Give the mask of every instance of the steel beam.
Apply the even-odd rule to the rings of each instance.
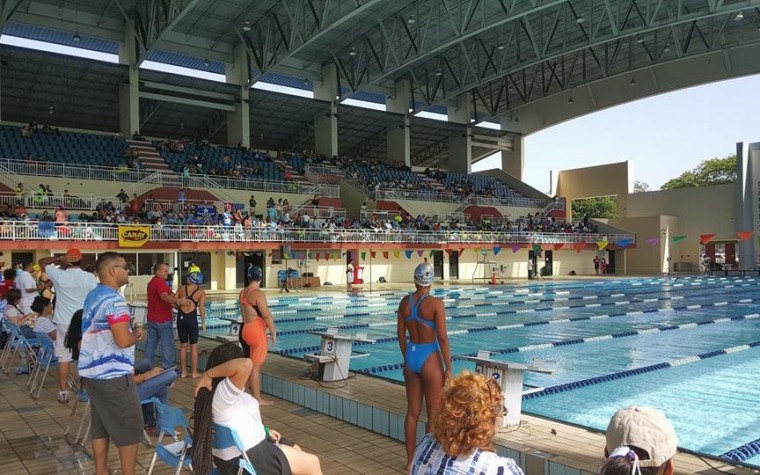
[[[198,4],[200,0],[153,0],[139,4],[141,9],[134,12],[133,21],[136,35],[142,47],[138,55],[137,65],[142,64],[155,49],[165,35],[173,29],[184,17],[190,11]]]

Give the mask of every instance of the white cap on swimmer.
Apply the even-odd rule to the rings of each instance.
[[[434,279],[434,270],[433,266],[429,263],[422,263],[417,266],[414,272],[414,280],[416,284],[425,287],[432,286]]]

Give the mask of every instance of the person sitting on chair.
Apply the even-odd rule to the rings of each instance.
[[[194,406],[195,424],[193,455],[193,466],[195,473],[209,473],[213,461],[221,474],[236,474],[238,469],[237,461],[242,453],[235,447],[212,449],[212,423],[231,428],[240,436],[247,454],[257,473],[266,474],[320,475],[322,471],[318,457],[307,453],[281,437],[280,433],[263,425],[258,400],[244,391],[254,364],[245,356],[237,343],[231,342],[216,347],[209,356],[207,368],[196,385],[194,393],[196,398]]]

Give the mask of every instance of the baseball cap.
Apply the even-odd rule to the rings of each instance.
[[[253,281],[261,281],[263,277],[263,272],[261,267],[257,266],[251,266],[248,270],[248,278]]]
[[[418,265],[415,269],[414,274],[414,280],[416,284],[425,287],[431,286],[434,280],[434,270],[433,266],[429,263],[423,263]]]
[[[79,249],[75,248],[71,248],[66,251],[66,257],[68,261],[72,262],[76,262],[81,261],[83,257],[81,252]]]
[[[203,283],[204,278],[202,273],[198,272],[192,272],[192,273],[188,275],[188,282],[192,284],[199,285]]]
[[[606,449],[610,455],[620,446],[633,446],[645,451],[649,454],[649,460],[640,460],[640,467],[658,467],[675,456],[677,451],[678,439],[672,424],[662,412],[652,407],[630,406],[616,412],[610,420],[606,434]]]

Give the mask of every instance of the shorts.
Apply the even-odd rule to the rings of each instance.
[[[58,363],[67,363],[72,361],[72,354],[70,350],[65,347],[65,339],[69,326],[68,324],[54,323],[56,329],[55,351],[55,355],[58,359]]]
[[[249,356],[254,364],[263,364],[266,358],[268,347],[266,332],[266,326],[262,317],[258,317],[252,322],[245,323],[241,330],[241,335],[242,339],[249,348]]]
[[[184,343],[197,344],[199,336],[199,326],[197,316],[193,315],[187,315],[177,314],[177,329],[180,343]]]
[[[128,375],[110,379],[99,379],[83,378],[84,386],[89,393],[91,409],[91,439],[111,439],[117,447],[121,447],[138,444],[143,438],[144,424],[141,405],[138,397],[137,386],[132,375]]]
[[[265,440],[255,446],[247,450],[246,453],[258,475],[292,475],[292,472],[284,452],[275,443]],[[217,468],[222,475],[228,474],[233,475],[238,473],[238,458],[230,460],[223,460],[214,456],[214,461]],[[283,441],[283,445],[290,445]]]

